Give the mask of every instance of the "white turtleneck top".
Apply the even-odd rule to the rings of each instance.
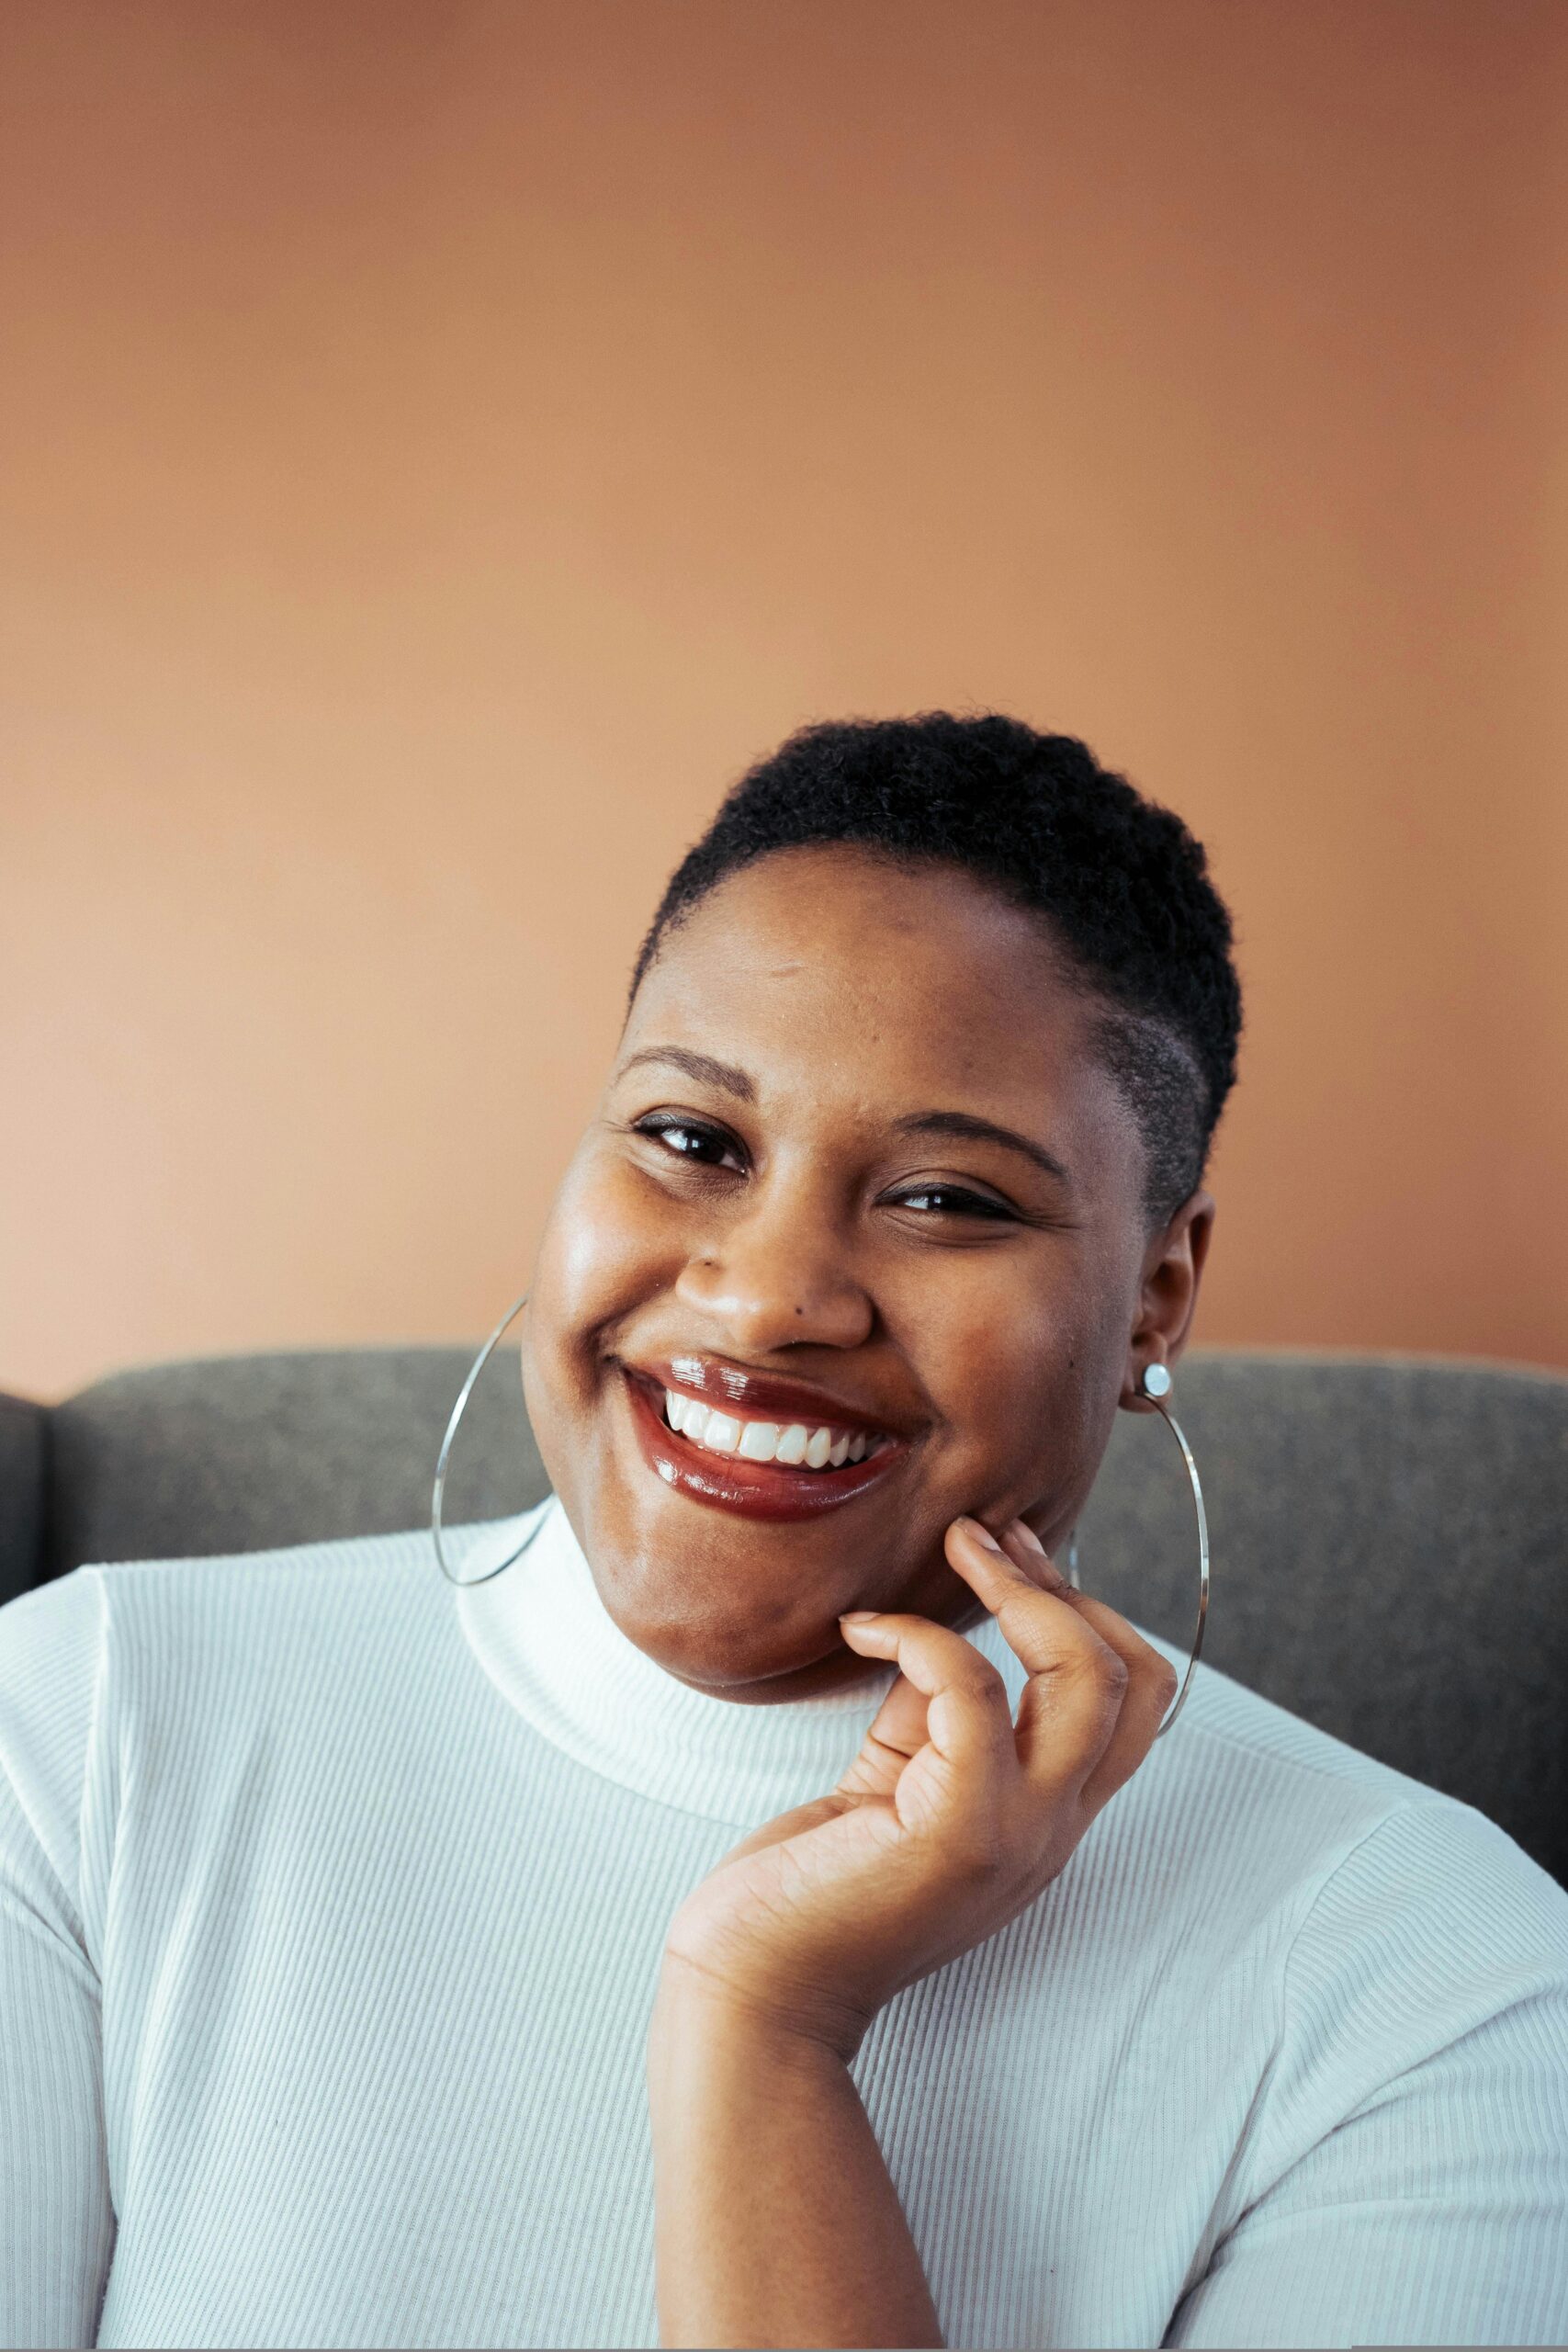
[[[749,1827],[831,1786],[857,1748],[896,1669],[878,1662],[837,1693],[761,1708],[715,1700],[669,1677],[614,1625],[558,1504],[454,1532],[462,1574],[474,1575],[538,1527],[517,1565],[462,1593],[440,1577],[426,1531],[215,1559],[85,1566],[0,1609],[0,2341],[10,2346],[639,2346],[658,2344],[645,2041],[666,1925],[682,1898]],[[891,2000],[868,2031],[852,2070],[918,2245],[948,2344],[967,2346],[1560,2345],[1568,2340],[1568,1895],[1483,1815],[1380,1765],[1201,1665],[1179,1721],[1094,1822],[1055,1882],[1000,1931]],[[967,1634],[1020,1695],[1024,1671],[989,1617]]]

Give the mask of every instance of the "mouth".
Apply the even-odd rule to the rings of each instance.
[[[857,1498],[885,1480],[909,1453],[909,1440],[810,1398],[796,1385],[740,1375],[726,1388],[745,1385],[746,1404],[728,1392],[717,1402],[622,1363],[635,1432],[644,1461],[665,1484],[694,1501],[750,1517],[780,1521],[807,1521]]]

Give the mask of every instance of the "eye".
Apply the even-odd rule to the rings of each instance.
[[[689,1118],[669,1114],[650,1114],[633,1123],[632,1132],[656,1141],[673,1156],[701,1167],[741,1166],[739,1148],[726,1131]]]
[[[951,1184],[926,1184],[892,1196],[892,1204],[934,1215],[956,1215],[968,1217],[1016,1221],[1015,1213],[998,1200]]]

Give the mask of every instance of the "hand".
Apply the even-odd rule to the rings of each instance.
[[[1178,1687],[1174,1670],[1115,1611],[1073,1589],[1021,1521],[997,1541],[972,1518],[958,1518],[946,1531],[946,1558],[987,1606],[1030,1674],[1014,1726],[1002,1676],[962,1634],[910,1612],[840,1621],[844,1640],[861,1655],[896,1659],[901,1671],[835,1791],[769,1821],[734,1848],[676,1911],[666,1938],[665,1966],[767,2027],[824,2042],[848,2063],[877,2010],[896,1993],[996,1932],[1056,1878],[1099,1811],[1143,1762]]]

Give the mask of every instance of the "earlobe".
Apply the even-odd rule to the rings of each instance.
[[[1216,1210],[1213,1195],[1199,1188],[1182,1204],[1166,1228],[1145,1272],[1140,1295],[1138,1318],[1130,1336],[1128,1357],[1119,1405],[1122,1409],[1145,1413],[1158,1409],[1154,1396],[1168,1393],[1171,1369],[1185,1350],[1192,1322]],[[1145,1386],[1150,1373],[1164,1374],[1165,1388]]]
[[[1172,1385],[1171,1373],[1166,1363],[1156,1355],[1141,1363],[1134,1363],[1129,1368],[1119,1402],[1120,1409],[1145,1413],[1158,1409],[1156,1400],[1168,1396]]]

